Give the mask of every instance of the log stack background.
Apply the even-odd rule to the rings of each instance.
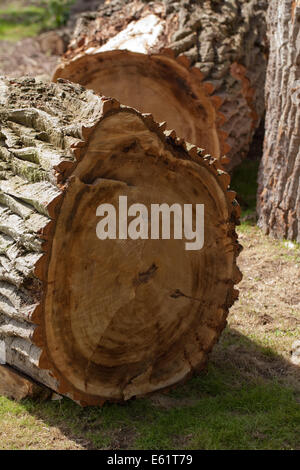
[[[266,28],[265,15],[268,3],[264,0],[205,1],[201,2],[186,1],[176,2],[172,1],[158,2],[126,1],[115,0],[101,6],[96,14],[83,15],[78,22],[69,48],[54,75],[54,80],[60,77],[69,79],[108,96],[115,96],[126,104],[136,107],[144,112],[152,112],[156,120],[165,121],[187,140],[205,149],[209,153],[219,158],[226,154],[228,159],[222,161],[230,169],[237,165],[247,153],[252,137],[264,113],[264,86],[266,66]],[[147,100],[148,88],[155,90],[154,95]],[[160,103],[152,104],[158,95]],[[170,91],[165,96],[161,89]],[[190,125],[182,126],[183,120]],[[172,107],[172,99],[177,101]],[[182,119],[179,123],[178,113]],[[148,56],[143,58],[140,54]]]

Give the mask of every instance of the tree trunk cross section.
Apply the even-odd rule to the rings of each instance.
[[[82,404],[100,404],[107,400],[121,401],[175,385],[204,367],[208,355],[225,326],[229,308],[238,296],[234,286],[242,278],[235,262],[240,250],[235,231],[239,216],[239,208],[229,187],[229,178],[218,162],[155,122],[152,116],[122,105],[114,99],[108,99],[64,80],[49,85],[30,79],[14,80],[0,79],[0,340],[4,342],[7,363],[48,387]],[[99,240],[96,235],[96,208],[103,203],[117,204],[120,195],[127,196],[128,204],[141,203],[148,207],[153,203],[205,204],[204,247],[197,251],[185,251],[185,240]]]

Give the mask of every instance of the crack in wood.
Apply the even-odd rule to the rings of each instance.
[[[172,298],[176,298],[183,297],[200,302],[203,302],[203,300],[192,296],[189,296],[181,292],[180,289],[175,289],[175,291],[170,294],[171,299]]]
[[[138,280],[136,281],[137,285],[144,283],[147,283],[154,275],[158,269],[158,268],[154,262],[149,268],[148,270],[144,272],[140,272],[138,275]]]

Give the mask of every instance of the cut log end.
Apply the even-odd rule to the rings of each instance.
[[[166,121],[168,128],[174,129],[180,137],[201,147],[208,153],[218,158],[228,149],[224,139],[218,134],[217,123],[217,112],[213,103],[210,99],[206,88],[201,82],[198,69],[190,69],[184,64],[167,55],[149,55],[122,50],[98,52],[99,48],[91,48],[89,53],[58,67],[53,78],[55,82],[59,77],[82,85],[102,95],[113,96],[124,104],[137,109],[141,112],[153,114],[154,119],[159,122]]]
[[[208,352],[212,347],[225,323],[225,306],[228,293],[228,283],[232,285],[232,272],[235,255],[230,234],[225,232],[229,214],[226,193],[220,193],[216,201],[216,193],[221,190],[214,174],[204,165],[198,165],[188,160],[180,147],[175,151],[179,158],[174,160],[173,148],[165,147],[160,138],[134,113],[125,110],[107,118],[94,132],[82,162],[73,174],[74,179],[62,204],[55,231],[55,246],[52,251],[48,274],[51,280],[46,297],[45,322],[48,349],[59,372],[82,393],[101,400],[108,399],[120,400],[142,395],[175,384],[203,366]],[[107,240],[100,242],[95,231],[97,205],[107,202],[117,208],[119,196],[126,196],[128,205],[143,203],[150,213],[152,204],[195,203],[199,201],[205,204],[205,237],[208,247],[202,251],[186,251],[184,240]],[[218,298],[214,289],[217,278],[219,283]],[[95,159],[95,148],[101,159]],[[216,251],[221,253],[215,258]]]
[[[13,249],[5,253],[1,263],[12,269],[0,286],[0,293],[16,304],[13,310],[9,303],[5,306],[4,322],[0,323],[0,334],[6,345],[8,362],[22,370],[24,366],[34,378],[48,384],[55,390],[83,404],[101,404],[106,400],[121,401],[175,385],[204,367],[208,355],[225,325],[229,308],[237,297],[234,285],[241,279],[235,260],[240,250],[234,227],[238,220],[238,209],[233,192],[228,191],[228,177],[217,165],[215,160],[176,138],[174,132],[164,132],[152,117],[99,96],[70,83],[43,85],[44,91],[38,83],[1,81],[6,88],[5,102],[0,110],[3,124],[1,147],[2,163],[6,167],[4,180],[0,181],[4,208],[1,220]],[[123,238],[99,240],[96,231],[98,222],[97,207],[104,203],[119,207],[119,196],[126,196],[128,207],[142,203],[146,209],[150,228],[151,204],[204,204],[204,247],[200,250],[186,250],[186,239],[141,239]],[[24,83],[31,98],[30,109],[21,94]],[[21,249],[23,245],[33,252],[25,264]],[[32,161],[36,174],[44,177],[32,184]]]

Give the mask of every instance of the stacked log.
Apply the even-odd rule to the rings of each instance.
[[[265,22],[266,0],[186,1],[145,2],[141,1],[113,0],[102,5],[96,14],[87,13],[80,18],[68,49],[54,75],[54,80],[60,77],[73,81],[102,94],[115,97],[125,104],[132,106],[143,112],[151,112],[156,120],[167,122],[169,128],[174,128],[180,136],[218,158],[228,154],[223,161],[229,169],[238,164],[247,153],[252,137],[264,113],[264,87],[266,63]]]
[[[239,211],[234,192],[229,189],[229,176],[220,167],[218,161],[177,137],[175,131],[167,131],[153,120],[152,116],[121,105],[114,99],[102,97],[64,80],[47,85],[29,78],[10,80],[1,78],[0,85],[0,342],[8,365],[61,394],[68,396],[82,405],[101,404],[106,400],[121,401],[175,385],[204,367],[209,353],[225,327],[228,310],[238,295],[234,285],[242,278],[235,262],[240,249],[235,231]],[[115,239],[99,240],[96,234],[98,205],[104,203],[116,204],[120,195],[127,196],[129,203],[142,203],[148,207],[153,203],[205,204],[204,247],[197,251],[187,251],[183,239]]]

